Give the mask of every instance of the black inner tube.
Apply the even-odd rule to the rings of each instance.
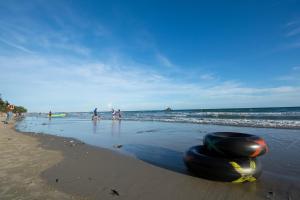
[[[261,164],[257,159],[253,158],[232,158],[217,157],[214,153],[210,153],[204,146],[196,146],[191,148],[185,153],[184,161],[188,169],[194,174],[200,177],[211,180],[227,182],[234,182],[238,183],[247,181],[251,182],[256,180],[260,176],[261,172]]]
[[[263,139],[257,136],[243,133],[229,132],[216,132],[207,134],[204,138],[204,146],[210,151],[225,157],[256,157],[262,155],[268,151],[268,147]]]

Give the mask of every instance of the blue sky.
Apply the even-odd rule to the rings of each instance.
[[[204,108],[287,106],[299,106],[300,98],[300,2],[292,0],[277,1],[126,1],[50,1],[0,1],[0,92],[4,98],[16,104],[23,105],[31,111],[90,111],[96,106],[101,110],[107,110],[112,107],[129,110],[163,109],[168,106],[177,109]]]

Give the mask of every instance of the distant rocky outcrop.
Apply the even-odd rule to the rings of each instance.
[[[169,107],[168,107],[163,111],[171,111],[173,110]]]

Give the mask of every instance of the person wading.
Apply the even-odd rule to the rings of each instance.
[[[7,115],[5,123],[7,123],[12,119],[13,115],[13,111],[15,108],[16,107],[12,104],[8,104],[7,107]]]

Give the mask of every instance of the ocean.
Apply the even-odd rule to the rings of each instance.
[[[122,120],[141,121],[149,121],[172,122],[192,123],[201,124],[227,125],[230,126],[253,127],[278,128],[283,128],[300,129],[300,107],[272,107],[268,108],[243,108],[221,109],[197,109],[185,110],[163,111],[122,111]],[[70,112],[66,114],[68,119],[81,120],[90,120],[93,112]],[[112,118],[111,113],[109,112],[99,112],[101,119],[107,120]],[[38,116],[38,113],[32,113],[27,116]],[[47,117],[47,114],[42,114],[42,116]]]

